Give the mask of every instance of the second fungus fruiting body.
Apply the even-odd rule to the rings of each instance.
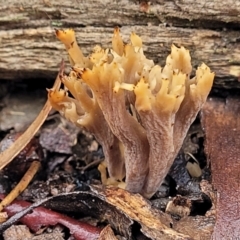
[[[141,38],[132,32],[129,44],[124,44],[118,28],[115,28],[112,40],[112,49],[103,49],[99,46],[95,47],[93,52],[89,57],[85,57],[77,44],[73,30],[57,30],[56,35],[66,46],[72,66],[72,70],[68,76],[62,76],[62,81],[67,89],[58,91],[49,90],[48,96],[54,108],[69,120],[93,133],[98,141],[102,145],[110,178],[116,181],[121,181],[125,178],[126,190],[140,193],[148,199],[157,191],[170,168],[182,144],[188,130],[205,101],[213,84],[214,75],[204,63],[197,69],[195,77],[189,78],[192,70],[190,52],[183,47],[179,48],[172,45],[171,54],[167,57],[166,64],[163,68],[146,58],[143,52]],[[73,97],[68,96],[69,91]]]

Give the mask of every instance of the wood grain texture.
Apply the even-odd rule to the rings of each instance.
[[[170,1],[153,0],[149,3],[130,0],[111,1],[107,0],[78,1],[48,0],[19,1],[15,0],[7,1],[0,0],[0,79],[48,78],[53,79],[56,75],[60,61],[63,57],[67,59],[64,47],[55,37],[53,28],[62,28],[71,27],[75,29],[78,41],[85,54],[89,53],[95,44],[100,44],[105,47],[110,47],[111,39],[114,26],[121,26],[121,32],[124,40],[128,41],[129,34],[133,31],[143,37],[145,54],[157,63],[163,65],[166,57],[170,50],[171,44],[182,45],[190,49],[194,67],[204,62],[209,65],[216,74],[215,87],[234,88],[240,88],[240,85],[237,80],[240,73],[240,34],[238,30],[240,21],[240,2],[235,0],[219,1],[168,0]]]

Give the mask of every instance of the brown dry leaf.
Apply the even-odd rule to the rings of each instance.
[[[7,229],[3,234],[4,240],[29,240],[33,238],[33,234],[31,234],[29,228],[25,225],[13,225]]]
[[[208,157],[211,164],[212,174],[212,183],[217,192],[216,205],[216,222],[213,234],[213,240],[226,239],[238,239],[240,235],[240,213],[239,209],[240,195],[240,186],[239,182],[240,170],[240,163],[239,159],[240,153],[240,98],[229,98],[225,100],[216,98],[214,99],[210,99],[205,105],[202,111],[202,122],[206,135],[206,142],[205,144]]]
[[[74,124],[70,123],[64,123],[64,125],[60,122],[57,126],[56,124],[53,126],[49,125],[48,127],[44,127],[41,131],[40,138],[39,136],[39,141],[42,147],[47,150],[51,152],[61,153],[66,154],[73,154],[72,149],[76,142],[78,131],[79,133],[79,128],[77,128]]]
[[[25,225],[13,225],[6,230],[5,230],[3,234],[4,240],[64,240],[63,235],[64,235],[61,231],[56,228],[50,233],[46,233],[34,236],[33,235],[30,231],[28,227]]]
[[[153,208],[148,201],[139,194],[133,194],[119,188],[115,188],[111,187],[103,189],[93,187],[92,190],[96,192],[100,195],[109,203],[125,214],[127,216],[134,221],[138,222],[141,226],[141,231],[148,237],[152,239],[171,240],[176,240],[185,239],[183,240],[192,239],[188,236],[180,233],[176,231],[171,228],[172,222],[171,218],[166,214],[158,210]]]

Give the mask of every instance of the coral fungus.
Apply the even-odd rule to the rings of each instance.
[[[149,198],[157,191],[179,151],[188,130],[205,101],[212,86],[214,75],[204,63],[197,69],[195,78],[190,76],[192,70],[190,52],[183,47],[179,48],[172,44],[171,53],[167,58],[165,67],[156,66],[153,61],[146,58],[143,51],[141,38],[133,32],[130,37],[130,43],[124,44],[120,34],[119,28],[115,28],[112,40],[112,49],[104,49],[99,46],[95,47],[93,52],[89,57],[85,57],[77,44],[73,30],[57,30],[56,35],[64,44],[68,52],[72,66],[72,70],[68,76],[62,76],[62,81],[65,86],[64,90],[57,91],[49,90],[48,95],[53,107],[69,120],[93,133],[98,141],[102,145],[110,178],[122,181],[125,176],[126,190],[140,193]],[[68,96],[68,91],[71,93],[72,97]]]

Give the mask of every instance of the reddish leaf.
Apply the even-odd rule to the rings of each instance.
[[[42,207],[38,207],[34,209],[33,208],[32,212],[22,217],[19,221],[25,224],[32,230],[36,232],[43,226],[53,226],[57,224],[60,224],[68,228],[73,236],[76,240],[91,240],[98,239],[101,229],[90,225],[86,223],[80,222],[76,220],[64,215]],[[4,209],[10,217],[17,213],[22,211],[27,208],[31,206],[31,203],[24,201],[14,201],[13,203]],[[0,198],[4,198],[1,195]]]

